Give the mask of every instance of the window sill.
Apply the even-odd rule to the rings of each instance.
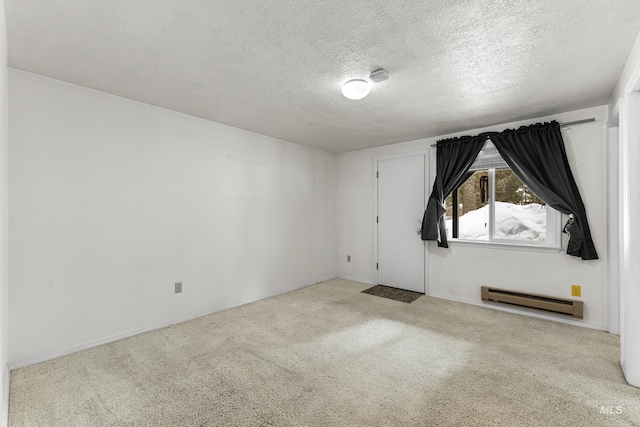
[[[451,246],[473,247],[491,249],[538,252],[553,253],[559,253],[563,248],[555,246],[530,245],[519,243],[498,242],[492,241],[479,241],[455,239],[449,239],[447,243]]]

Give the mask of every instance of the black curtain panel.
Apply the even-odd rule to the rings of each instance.
[[[486,141],[487,136],[463,137],[437,141],[437,173],[432,191],[422,220],[422,240],[430,240],[437,241],[440,247],[448,248],[445,223],[445,215],[446,211],[445,200],[461,183],[465,178],[466,173],[473,163]]]
[[[516,130],[510,129],[490,136],[493,144],[518,178],[549,206],[570,216],[564,229],[569,235],[567,254],[577,256],[584,260],[599,259],[592,239],[584,205],[577,187],[568,162],[559,123],[554,122],[521,127]],[[475,152],[475,148],[468,147],[470,152]]]

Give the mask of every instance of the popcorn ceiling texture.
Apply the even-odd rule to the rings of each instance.
[[[334,280],[17,370],[11,372],[9,426],[323,426],[637,426],[640,419],[640,390],[626,384],[619,366],[619,337],[603,332],[424,296],[409,304],[360,293],[369,285],[343,280]]]
[[[388,0],[265,1],[261,0],[151,0],[69,1],[6,0],[9,66],[293,142],[337,153],[607,104],[640,29],[640,3],[636,0],[516,0],[512,1]],[[353,102],[341,96],[340,87],[347,79],[367,77],[378,65],[387,68],[391,79],[374,87],[368,98]]]

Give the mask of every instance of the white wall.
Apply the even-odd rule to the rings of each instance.
[[[7,66],[7,43],[4,0],[0,0],[0,374],[0,404],[2,409],[0,415],[0,425],[6,425],[7,420],[8,400],[9,391],[8,386],[9,378],[7,366],[8,358],[8,309],[7,258],[7,107],[8,87]]]
[[[19,366],[158,325],[239,304],[336,276],[336,155],[312,149],[20,71],[9,70],[9,233],[10,363]],[[183,281],[183,294],[173,294],[176,281]]]
[[[639,82],[640,84],[640,34],[639,34],[630,53],[621,75],[608,104],[609,114],[611,116],[617,115],[615,110],[619,107],[619,101],[626,95],[632,92],[640,89]]]
[[[571,283],[582,285],[582,299],[585,304],[585,319],[576,323],[606,330],[607,321],[606,256],[606,171],[605,150],[607,107],[603,106],[526,121],[505,124],[448,135],[342,154],[338,156],[338,272],[340,276],[355,278],[365,282],[374,282],[374,158],[378,157],[427,149],[438,140],[449,136],[472,135],[487,131],[498,131],[523,125],[553,119],[563,122],[593,117],[597,122],[562,128],[570,164],[585,204],[593,237],[600,259],[595,261],[585,261],[560,253],[548,253],[465,247],[452,243],[449,249],[437,248],[435,243],[429,243],[429,291],[431,295],[472,303],[480,304],[480,285],[487,285],[570,298]],[[351,255],[351,263],[347,262],[347,255]],[[435,175],[435,165],[431,169]]]

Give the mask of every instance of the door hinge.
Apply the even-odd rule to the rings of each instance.
[[[376,223],[380,222],[379,221],[379,217],[377,215],[376,219]]]
[[[377,170],[376,174],[376,178],[379,178],[379,173]]]
[[[380,269],[379,268],[378,263],[376,263],[376,270]]]

